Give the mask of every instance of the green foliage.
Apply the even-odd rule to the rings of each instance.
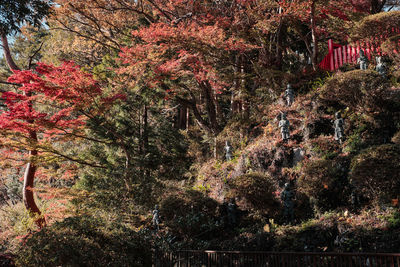
[[[107,224],[91,217],[83,216],[81,217],[70,217],[61,222],[55,224],[31,235],[26,239],[18,252],[17,264],[21,266],[139,266],[151,266],[151,255],[150,244],[136,232],[131,229],[116,223]]]
[[[42,61],[43,54],[45,54],[45,44],[50,34],[48,29],[37,29],[31,26],[25,26],[22,33],[17,35],[14,42],[11,50],[14,56],[16,63],[20,68],[25,69],[33,69],[36,63]]]
[[[327,71],[324,76],[320,77],[316,77],[316,78],[309,82],[309,86],[313,92],[314,91],[317,90],[317,89],[322,87],[326,82],[326,81],[332,77]]]
[[[173,194],[165,198],[161,203],[160,212],[162,215],[162,220],[166,226],[167,226],[175,233],[185,237],[187,239],[194,239],[200,237],[202,234],[202,238],[211,237],[210,234],[220,226],[217,216],[218,210],[218,205],[216,201],[197,191],[190,190],[177,194]]]
[[[42,24],[42,19],[49,14],[49,9],[53,1],[33,0],[16,0],[12,1],[2,0],[0,3],[0,17],[2,18],[0,22],[0,31],[6,34],[18,32],[20,31],[20,28],[23,23],[32,24],[30,25],[38,26]]]
[[[387,220],[389,228],[397,229],[400,228],[400,213],[399,211],[395,211],[385,218]]]
[[[311,144],[312,146],[311,150],[315,153],[318,158],[325,159],[333,159],[337,157],[340,151],[339,152],[339,147],[338,142],[334,141],[331,136],[318,136],[320,137],[311,140]]]
[[[273,194],[277,191],[277,187],[269,175],[261,173],[248,173],[235,178],[229,181],[229,185],[233,188],[233,192],[232,196],[241,199],[245,200],[250,207],[251,208],[270,215],[275,215],[279,206],[279,203],[276,194]]]
[[[366,197],[371,201],[380,201],[389,202],[391,198],[396,198],[399,196],[400,186],[400,179],[399,175],[400,171],[400,146],[396,144],[384,144],[386,145],[374,146],[364,150],[358,155],[352,159],[351,166],[351,175],[350,177],[355,187]]]

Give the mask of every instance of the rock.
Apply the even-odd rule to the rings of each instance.
[[[305,153],[305,151],[301,148],[294,148],[293,151],[293,166],[295,166],[304,159]]]

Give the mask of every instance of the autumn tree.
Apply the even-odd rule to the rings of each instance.
[[[80,132],[85,124],[86,117],[84,113],[92,113],[97,98],[101,91],[96,81],[89,75],[81,71],[79,67],[71,63],[65,63],[59,67],[39,63],[34,72],[29,70],[24,71],[14,70],[14,74],[7,80],[11,83],[19,85],[19,89],[7,91],[2,94],[7,109],[0,114],[0,127],[3,146],[18,150],[29,151],[28,162],[24,177],[23,198],[26,208],[32,215],[37,216],[41,213],[35,202],[33,191],[35,174],[38,166],[44,157],[54,161],[56,157],[94,166],[97,164],[87,162],[73,155],[68,155],[54,144],[65,142],[77,136],[84,136]],[[40,228],[45,223],[43,218],[39,218],[36,222]]]
[[[8,43],[7,35],[15,33],[20,31],[20,28],[25,22],[35,26],[41,25],[43,19],[49,12],[51,1],[32,0],[28,1],[24,0],[19,0],[17,1],[3,1],[7,3],[1,3],[1,8],[0,10],[2,19],[0,25],[0,32],[2,41],[3,49],[7,64],[12,71],[18,71],[20,69],[15,63],[12,57]],[[33,192],[28,188],[33,186],[33,181],[36,169],[34,165],[30,162],[27,165],[24,177],[23,197],[26,208],[34,214],[41,214],[35,203],[33,197]],[[29,132],[30,138],[35,139],[38,137],[34,130]],[[25,103],[26,112],[31,112],[32,105],[29,103]],[[38,153],[34,150],[30,150],[30,160]],[[43,219],[39,219],[37,223],[40,227],[44,223]],[[27,123],[33,123],[29,119]],[[30,97],[29,93],[25,97]]]
[[[18,0],[16,1],[1,1],[0,15],[2,19],[0,23],[0,31],[4,53],[8,64],[10,68],[14,70],[19,69],[17,65],[13,61],[10,51],[8,43],[7,35],[16,33],[20,32],[21,26],[25,23],[32,24],[30,25],[38,26],[42,24],[42,19],[49,14],[49,9],[52,1],[32,0]]]

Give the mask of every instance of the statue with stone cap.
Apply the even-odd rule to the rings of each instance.
[[[340,112],[336,112],[335,115],[335,119],[334,124],[335,134],[334,136],[336,141],[339,141],[340,144],[342,144],[344,137],[344,121],[342,117]]]
[[[387,69],[386,64],[383,60],[382,56],[377,56],[379,57],[376,57],[377,64],[376,67],[376,71],[381,75],[384,77],[386,77],[387,73]]]
[[[290,187],[290,185],[289,183],[285,183],[284,188],[283,192],[282,190],[280,197],[283,202],[284,211],[283,209],[283,216],[286,222],[290,223],[291,222],[294,220],[294,204],[293,202],[294,194]]]
[[[281,129],[281,133],[282,139],[283,141],[287,141],[290,137],[289,126],[290,128],[290,122],[287,120],[286,115],[287,114],[283,113],[281,115],[281,120],[279,122],[279,128]]]
[[[357,58],[357,63],[360,64],[360,69],[362,70],[366,70],[368,69],[369,61],[367,57],[362,49],[360,49],[359,56],[358,60]]]
[[[158,232],[159,228],[160,221],[159,206],[157,205],[155,205],[155,208],[152,213],[153,215],[153,220],[152,218],[153,225],[156,229]]]
[[[232,160],[232,146],[231,146],[229,141],[227,141],[226,140],[224,149],[225,151],[225,159],[228,161]]]
[[[294,100],[294,90],[293,92],[292,88],[290,84],[287,84],[287,89],[285,91],[284,95],[286,99],[286,105],[290,107],[292,104]]]

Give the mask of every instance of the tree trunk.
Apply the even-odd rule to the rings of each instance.
[[[215,102],[215,98],[211,87],[210,84],[206,83],[207,82],[202,82],[201,86],[202,86],[205,97],[206,103],[206,107],[207,113],[211,128],[212,131],[215,136],[219,133],[219,125],[217,119],[216,106]]]
[[[178,109],[178,120],[177,127],[179,129],[185,129],[187,128],[188,120],[187,115],[188,111],[188,107],[186,105],[182,105],[182,103]]]
[[[277,69],[282,69],[283,64],[283,38],[285,30],[285,26],[282,18],[281,16],[279,23],[278,29],[276,35],[276,44],[275,61],[275,65],[279,68]],[[279,14],[282,13],[282,9],[280,6],[279,10]]]
[[[20,69],[16,64],[13,59],[11,55],[11,53],[8,42],[7,36],[5,33],[1,32],[1,37],[3,48],[5,58],[8,65],[11,71],[12,70],[20,70]]]
[[[36,167],[34,162],[34,158],[37,154],[37,150],[29,150],[29,160],[26,167],[24,175],[23,192],[23,200],[24,204],[30,215],[30,216],[35,218],[35,222],[40,229],[46,224],[45,219],[41,216],[41,212],[35,203],[33,191],[34,185],[34,180],[36,171]],[[30,139],[37,141],[36,132],[30,132]]]
[[[311,8],[311,25],[312,41],[313,45],[312,58],[312,62],[313,70],[316,71],[318,67],[318,60],[317,62],[318,56],[318,40],[316,30],[315,13],[315,9],[316,1],[312,1]]]
[[[35,218],[35,222],[40,229],[46,224],[44,217],[41,217],[41,212],[35,203],[33,191],[34,185],[34,180],[36,171],[36,167],[33,161],[34,157],[37,155],[37,151],[34,149],[29,151],[29,157],[27,165],[25,171],[24,175],[23,192],[23,202],[31,217]],[[5,58],[10,70],[20,70],[12,58],[10,49],[8,43],[7,35],[3,32],[1,32],[1,39]],[[32,141],[37,142],[37,135],[35,131],[32,131],[29,133],[29,137]]]
[[[147,105],[144,105],[143,116],[142,118],[143,124],[142,142],[143,146],[143,157],[145,158],[149,150],[149,137],[148,118],[148,109]],[[144,169],[144,173],[143,177],[145,181],[146,180],[150,177],[149,162],[145,162],[146,164]]]
[[[128,149],[124,144],[122,147],[124,151],[125,157],[125,165],[124,178],[125,184],[128,194],[132,192],[132,188],[131,186],[132,180],[130,176],[130,167],[131,157]]]
[[[371,14],[375,14],[381,12],[386,2],[386,0],[371,0]]]

